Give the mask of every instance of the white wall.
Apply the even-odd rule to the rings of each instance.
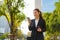
[[[42,4],[41,0],[24,0],[25,2],[25,7],[23,12],[24,12],[26,16],[31,18],[32,20],[34,18],[33,11],[35,8],[41,9],[41,4]]]
[[[33,13],[34,8],[35,10],[35,0],[24,0],[25,2],[25,7],[23,12],[24,12],[26,16],[31,18],[32,20],[34,18]]]
[[[35,0],[35,8],[37,8],[41,9],[42,0]]]

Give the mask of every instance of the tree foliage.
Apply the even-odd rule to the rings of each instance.
[[[57,37],[55,36],[60,35],[60,0],[59,1],[55,3],[55,10],[54,11],[49,13],[50,12],[44,13],[43,12],[43,16],[46,22],[46,27],[47,25],[46,29],[47,27],[46,35],[48,36],[49,34],[50,37],[47,39],[50,40],[49,38],[51,38],[53,35],[55,40],[56,40]],[[55,37],[56,37],[56,38],[55,39]]]
[[[2,16],[2,15],[6,17],[7,20],[10,27],[10,32],[11,34],[15,34],[16,30],[21,23],[25,18],[25,16],[23,12],[22,11],[24,7],[24,0],[4,0],[3,4],[1,5],[0,6],[0,16]],[[12,38],[11,40],[13,40]]]

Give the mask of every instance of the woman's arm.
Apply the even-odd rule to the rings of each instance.
[[[31,32],[32,28],[31,23],[28,27]]]
[[[46,25],[45,20],[40,21],[43,22],[41,24],[37,29],[38,32],[45,32],[46,30]]]
[[[29,17],[27,17],[28,21],[28,27],[31,32],[32,29],[31,27],[32,23],[32,19],[31,21]]]
[[[45,32],[46,30],[46,23],[44,19],[42,22],[43,23],[42,26],[42,32]]]
[[[32,19],[31,22],[30,22],[28,27],[31,32],[32,28]]]

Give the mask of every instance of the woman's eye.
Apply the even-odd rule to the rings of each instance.
[[[35,11],[35,13],[36,13],[36,12]]]

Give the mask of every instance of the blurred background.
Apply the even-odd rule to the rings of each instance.
[[[47,31],[45,32],[44,33],[45,40],[60,40],[60,0],[0,0],[0,40],[27,40],[28,35],[27,37],[29,31],[28,28],[28,24],[27,17],[31,18],[29,19],[34,19],[33,12],[33,11],[35,8],[39,8],[42,12],[42,15],[46,22],[46,25]]]

